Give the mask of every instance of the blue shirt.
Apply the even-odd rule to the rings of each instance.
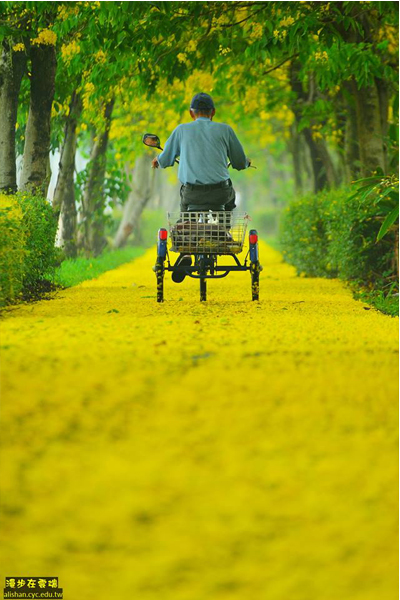
[[[205,117],[200,117],[189,123],[179,124],[165,143],[164,149],[158,157],[160,167],[165,168],[173,165],[176,157],[180,157],[178,177],[182,184],[213,184],[229,179],[229,174],[227,165],[229,159],[234,169],[241,170],[247,168],[249,164],[247,160],[242,146],[232,128],[227,124],[215,122]]]

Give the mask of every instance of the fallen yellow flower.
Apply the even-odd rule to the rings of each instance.
[[[2,371],[2,478],[1,575],[57,576],[66,597],[87,600],[126,598],[137,600],[377,600],[393,599],[396,588],[397,382],[397,321],[353,300],[349,291],[337,280],[298,278],[277,252],[261,244],[260,303],[251,303],[250,273],[231,274],[225,279],[208,283],[208,303],[199,303],[198,281],[188,280],[176,286],[166,274],[165,304],[156,304],[155,252],[61,293],[53,300],[11,309],[2,323],[1,359]]]

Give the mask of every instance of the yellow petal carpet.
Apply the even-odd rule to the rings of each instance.
[[[155,302],[154,249],[135,261],[57,295],[55,299],[9,309],[2,321],[1,499],[2,507],[0,576],[58,576],[66,599],[203,600],[393,600],[396,596],[397,370],[397,321],[353,300],[351,294],[339,281],[296,277],[293,268],[283,263],[280,254],[261,243],[261,301],[251,303],[250,274],[230,274],[227,279],[208,283],[208,303],[199,303],[198,281],[188,280],[178,286],[166,275],[165,304]]]

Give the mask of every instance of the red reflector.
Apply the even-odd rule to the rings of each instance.
[[[166,229],[160,229],[159,232],[159,239],[162,240],[166,240],[168,236],[168,233]]]
[[[250,244],[256,244],[258,241],[258,235],[256,234],[250,234],[249,236],[249,240]]]

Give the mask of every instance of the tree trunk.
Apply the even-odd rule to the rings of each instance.
[[[132,183],[130,184],[131,190],[128,198],[125,204],[123,216],[114,241],[114,246],[118,248],[123,246],[126,242],[130,234],[134,233],[137,241],[140,236],[140,232],[139,225],[142,212],[154,193],[155,170],[151,169],[151,165],[152,155],[146,154],[137,158],[132,174]]]
[[[295,190],[297,194],[301,194],[303,191],[303,182],[301,164],[301,148],[302,150],[301,138],[297,130],[297,126],[296,122],[290,127],[290,141],[289,146],[292,157],[293,171],[294,172]]]
[[[319,139],[314,143],[316,143],[318,155],[323,165],[324,170],[326,177],[327,183],[327,187],[332,188],[337,187],[339,182],[339,177],[334,165],[326,143],[324,139]]]
[[[312,131],[310,128],[304,128],[302,132],[309,149],[313,173],[314,185],[314,192],[316,193],[327,187],[328,187],[328,179],[327,175],[321,155],[320,149],[321,145],[316,142],[313,138]]]
[[[60,215],[61,243],[64,247],[65,254],[69,257],[76,257],[76,228],[77,216],[75,200],[74,178],[75,158],[77,139],[76,129],[82,109],[82,102],[80,96],[74,91],[71,98],[69,114],[66,120],[64,139],[60,157],[58,177],[53,199],[53,209],[57,219]]]
[[[47,195],[49,180],[47,172],[50,144],[50,127],[51,111],[55,88],[56,62],[56,54],[55,47],[51,45],[31,46],[30,54],[32,67],[30,106],[25,135],[25,142],[21,180],[20,186],[22,190],[33,189],[39,190],[43,195]]]
[[[313,132],[310,126],[302,129],[302,132],[309,149],[313,172],[314,180],[314,192],[316,193],[326,187],[334,187],[337,182],[337,176],[324,139],[318,140],[314,139]],[[310,74],[309,83],[310,88],[308,93],[303,89],[303,85],[299,78],[299,71],[300,67],[298,62],[291,63],[290,76],[291,89],[295,93],[296,98],[291,107],[294,113],[297,125],[299,124],[303,115],[303,107],[313,103],[316,92],[315,83],[313,78]]]
[[[378,92],[380,115],[380,119],[382,138],[383,149],[384,171],[386,173],[388,172],[387,153],[387,144],[388,126],[389,104],[389,88],[387,82],[381,79],[376,79],[377,90]]]
[[[69,181],[65,191],[62,206],[62,211],[60,215],[60,235],[61,243],[67,258],[74,258],[77,254],[77,213],[75,201],[75,192],[73,178],[71,183]]]
[[[17,119],[18,99],[21,82],[26,66],[26,56],[25,51],[13,52],[8,41],[4,40],[0,50],[1,54],[0,57],[0,192],[17,192],[16,169],[15,136],[15,128]]]
[[[84,245],[87,255],[92,253],[96,256],[100,254],[106,245],[106,241],[104,237],[104,194],[103,189],[106,166],[106,153],[111,123],[111,117],[114,104],[114,99],[106,104],[104,113],[105,121],[104,130],[97,134],[91,150],[90,163],[90,172],[83,196],[83,215],[84,237]]]
[[[349,183],[359,178],[360,172],[360,154],[358,141],[357,124],[357,116],[354,104],[350,98],[346,98],[345,107],[346,118],[345,120],[344,143],[344,165],[346,180]]]
[[[360,89],[358,90],[354,81],[353,87],[356,103],[357,125],[358,136],[360,152],[361,172],[364,177],[371,175],[378,168],[385,169],[385,165],[380,107],[378,91],[376,84]]]

